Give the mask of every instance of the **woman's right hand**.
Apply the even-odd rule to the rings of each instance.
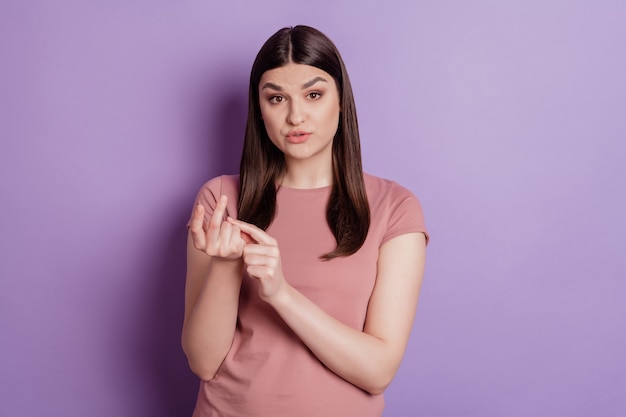
[[[241,259],[244,247],[251,239],[236,226],[225,220],[225,215],[227,203],[227,196],[221,195],[218,200],[214,211],[207,225],[204,221],[205,208],[201,204],[197,204],[194,210],[190,224],[190,232],[195,249],[205,253],[209,256],[232,260]]]

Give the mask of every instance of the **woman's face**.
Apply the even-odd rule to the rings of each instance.
[[[307,65],[290,63],[284,66],[266,71],[260,79],[259,88],[260,109],[267,133],[273,144],[283,152],[287,163],[305,159],[322,163],[329,163],[332,159],[332,142],[339,125],[340,103],[338,89],[332,76],[319,68]]]

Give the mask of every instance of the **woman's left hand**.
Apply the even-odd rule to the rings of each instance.
[[[246,244],[243,250],[243,258],[248,274],[259,281],[259,295],[264,301],[269,302],[284,288],[285,284],[282,268],[280,254],[277,241],[263,230],[254,225],[228,217],[228,221],[239,228],[243,232],[250,236],[254,241]]]

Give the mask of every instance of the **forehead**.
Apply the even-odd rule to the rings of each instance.
[[[317,77],[321,77],[330,85],[335,85],[333,77],[325,71],[313,66],[301,64],[290,63],[286,65],[266,71],[261,77],[259,84],[259,88],[262,88],[265,83],[271,83],[286,88],[296,88],[300,89],[303,85]]]

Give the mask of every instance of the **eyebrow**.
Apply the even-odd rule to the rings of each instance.
[[[281,91],[283,90],[282,87],[279,86],[270,82],[263,84],[262,89],[264,89],[269,88],[277,91]]]
[[[327,81],[324,77],[318,76],[305,83],[302,85],[302,89],[304,89],[308,88],[312,86],[318,82],[327,82]],[[262,87],[262,90],[267,88],[272,89],[278,91],[283,91],[283,88],[280,86],[270,82],[266,82]]]
[[[318,82],[326,82],[328,81],[324,78],[320,76],[318,76],[316,77],[302,85],[302,89],[305,89],[310,87]]]

